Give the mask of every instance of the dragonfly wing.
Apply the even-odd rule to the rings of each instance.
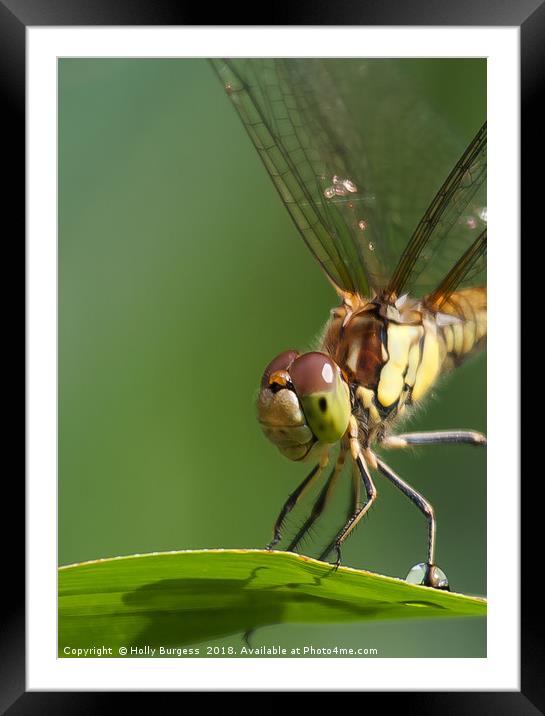
[[[369,287],[368,279],[357,253],[358,247],[353,245],[335,202],[328,206],[324,191],[331,182],[331,172],[327,159],[321,156],[312,135],[313,124],[308,124],[308,98],[303,94],[296,95],[290,85],[284,61],[265,60],[211,60],[214,68],[222,81],[283,201],[305,241],[334,285],[343,291],[368,293]]]
[[[383,293],[387,288],[408,240],[443,178],[459,158],[463,144],[439,116],[424,102],[415,82],[418,72],[417,61],[408,65],[416,70],[412,74],[402,71],[408,64],[382,60],[258,59],[211,60],[221,79],[291,216],[310,249],[338,290],[366,296]],[[406,282],[419,290],[428,274],[429,263],[422,275],[415,270],[423,267],[419,262]],[[442,279],[452,264],[445,268],[440,261],[435,271]]]
[[[455,264],[437,287],[426,299],[426,305],[437,312],[444,307],[452,293],[459,287],[469,282],[473,285],[484,284],[485,280],[487,237],[487,231],[485,228],[477,237]]]
[[[393,274],[387,290],[389,296],[394,297],[406,292],[419,296],[433,290],[436,298],[441,294],[445,298],[448,285],[451,291],[468,281],[484,281],[486,246],[486,159],[487,137],[486,123],[479,130],[442,185],[418,224]]]

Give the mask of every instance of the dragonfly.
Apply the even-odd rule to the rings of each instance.
[[[301,353],[295,349],[283,350],[263,371],[257,402],[258,419],[265,436],[291,461],[314,463],[311,471],[285,502],[275,523],[269,549],[279,544],[287,515],[333,462],[310,514],[286,549],[293,552],[327,506],[347,462],[351,463],[351,502],[346,522],[320,556],[323,561],[333,552],[335,568],[341,564],[343,543],[377,500],[374,474],[383,475],[421,511],[427,523],[427,558],[410,569],[406,581],[448,591],[447,574],[436,564],[436,519],[433,506],[386,463],[377,449],[403,449],[410,446],[457,443],[486,446],[485,434],[465,429],[405,433],[396,431],[400,422],[424,401],[441,377],[485,347],[487,327],[486,260],[487,231],[486,200],[486,122],[477,128],[471,141],[461,152],[446,124],[413,94],[394,63],[386,60],[258,59],[216,59],[210,60],[297,229],[341,301],[331,311],[317,350]],[[425,165],[426,173],[414,168]]]

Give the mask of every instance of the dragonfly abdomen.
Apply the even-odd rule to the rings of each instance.
[[[453,293],[442,306],[438,321],[447,325],[441,325],[441,332],[445,345],[445,360],[444,369],[452,368],[457,366],[478,349],[482,347],[486,339],[487,327],[487,296],[486,287],[464,289]],[[448,320],[452,316],[452,323]]]

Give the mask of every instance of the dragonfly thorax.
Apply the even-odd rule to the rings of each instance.
[[[330,355],[346,376],[352,390],[354,408],[363,412],[363,422],[371,438],[388,423],[426,395],[441,373],[459,364],[483,341],[486,333],[486,291],[482,289],[466,289],[453,294],[441,313],[427,309],[425,301],[412,300],[404,296],[395,303],[379,300],[346,303],[334,310],[325,330],[321,349]]]

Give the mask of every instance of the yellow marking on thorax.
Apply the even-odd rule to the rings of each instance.
[[[424,319],[424,344],[420,364],[417,370],[415,383],[412,393],[412,397],[414,401],[418,401],[434,383],[440,371],[441,363],[439,338],[437,336],[437,328],[434,322]]]
[[[414,386],[417,371],[420,360],[420,342],[416,341],[411,347],[409,351],[408,358],[408,367],[407,372],[405,378],[405,383],[410,386]]]
[[[418,343],[422,330],[420,326],[389,323],[387,331],[388,338],[387,343],[389,358],[381,370],[377,393],[378,400],[385,407],[392,405],[400,396],[405,382],[404,378],[409,361],[409,352],[414,343]]]
[[[381,422],[381,418],[374,401],[375,395],[373,390],[361,386],[357,389],[356,393],[362,403],[363,407],[369,411],[369,416],[373,424],[377,424]]]

